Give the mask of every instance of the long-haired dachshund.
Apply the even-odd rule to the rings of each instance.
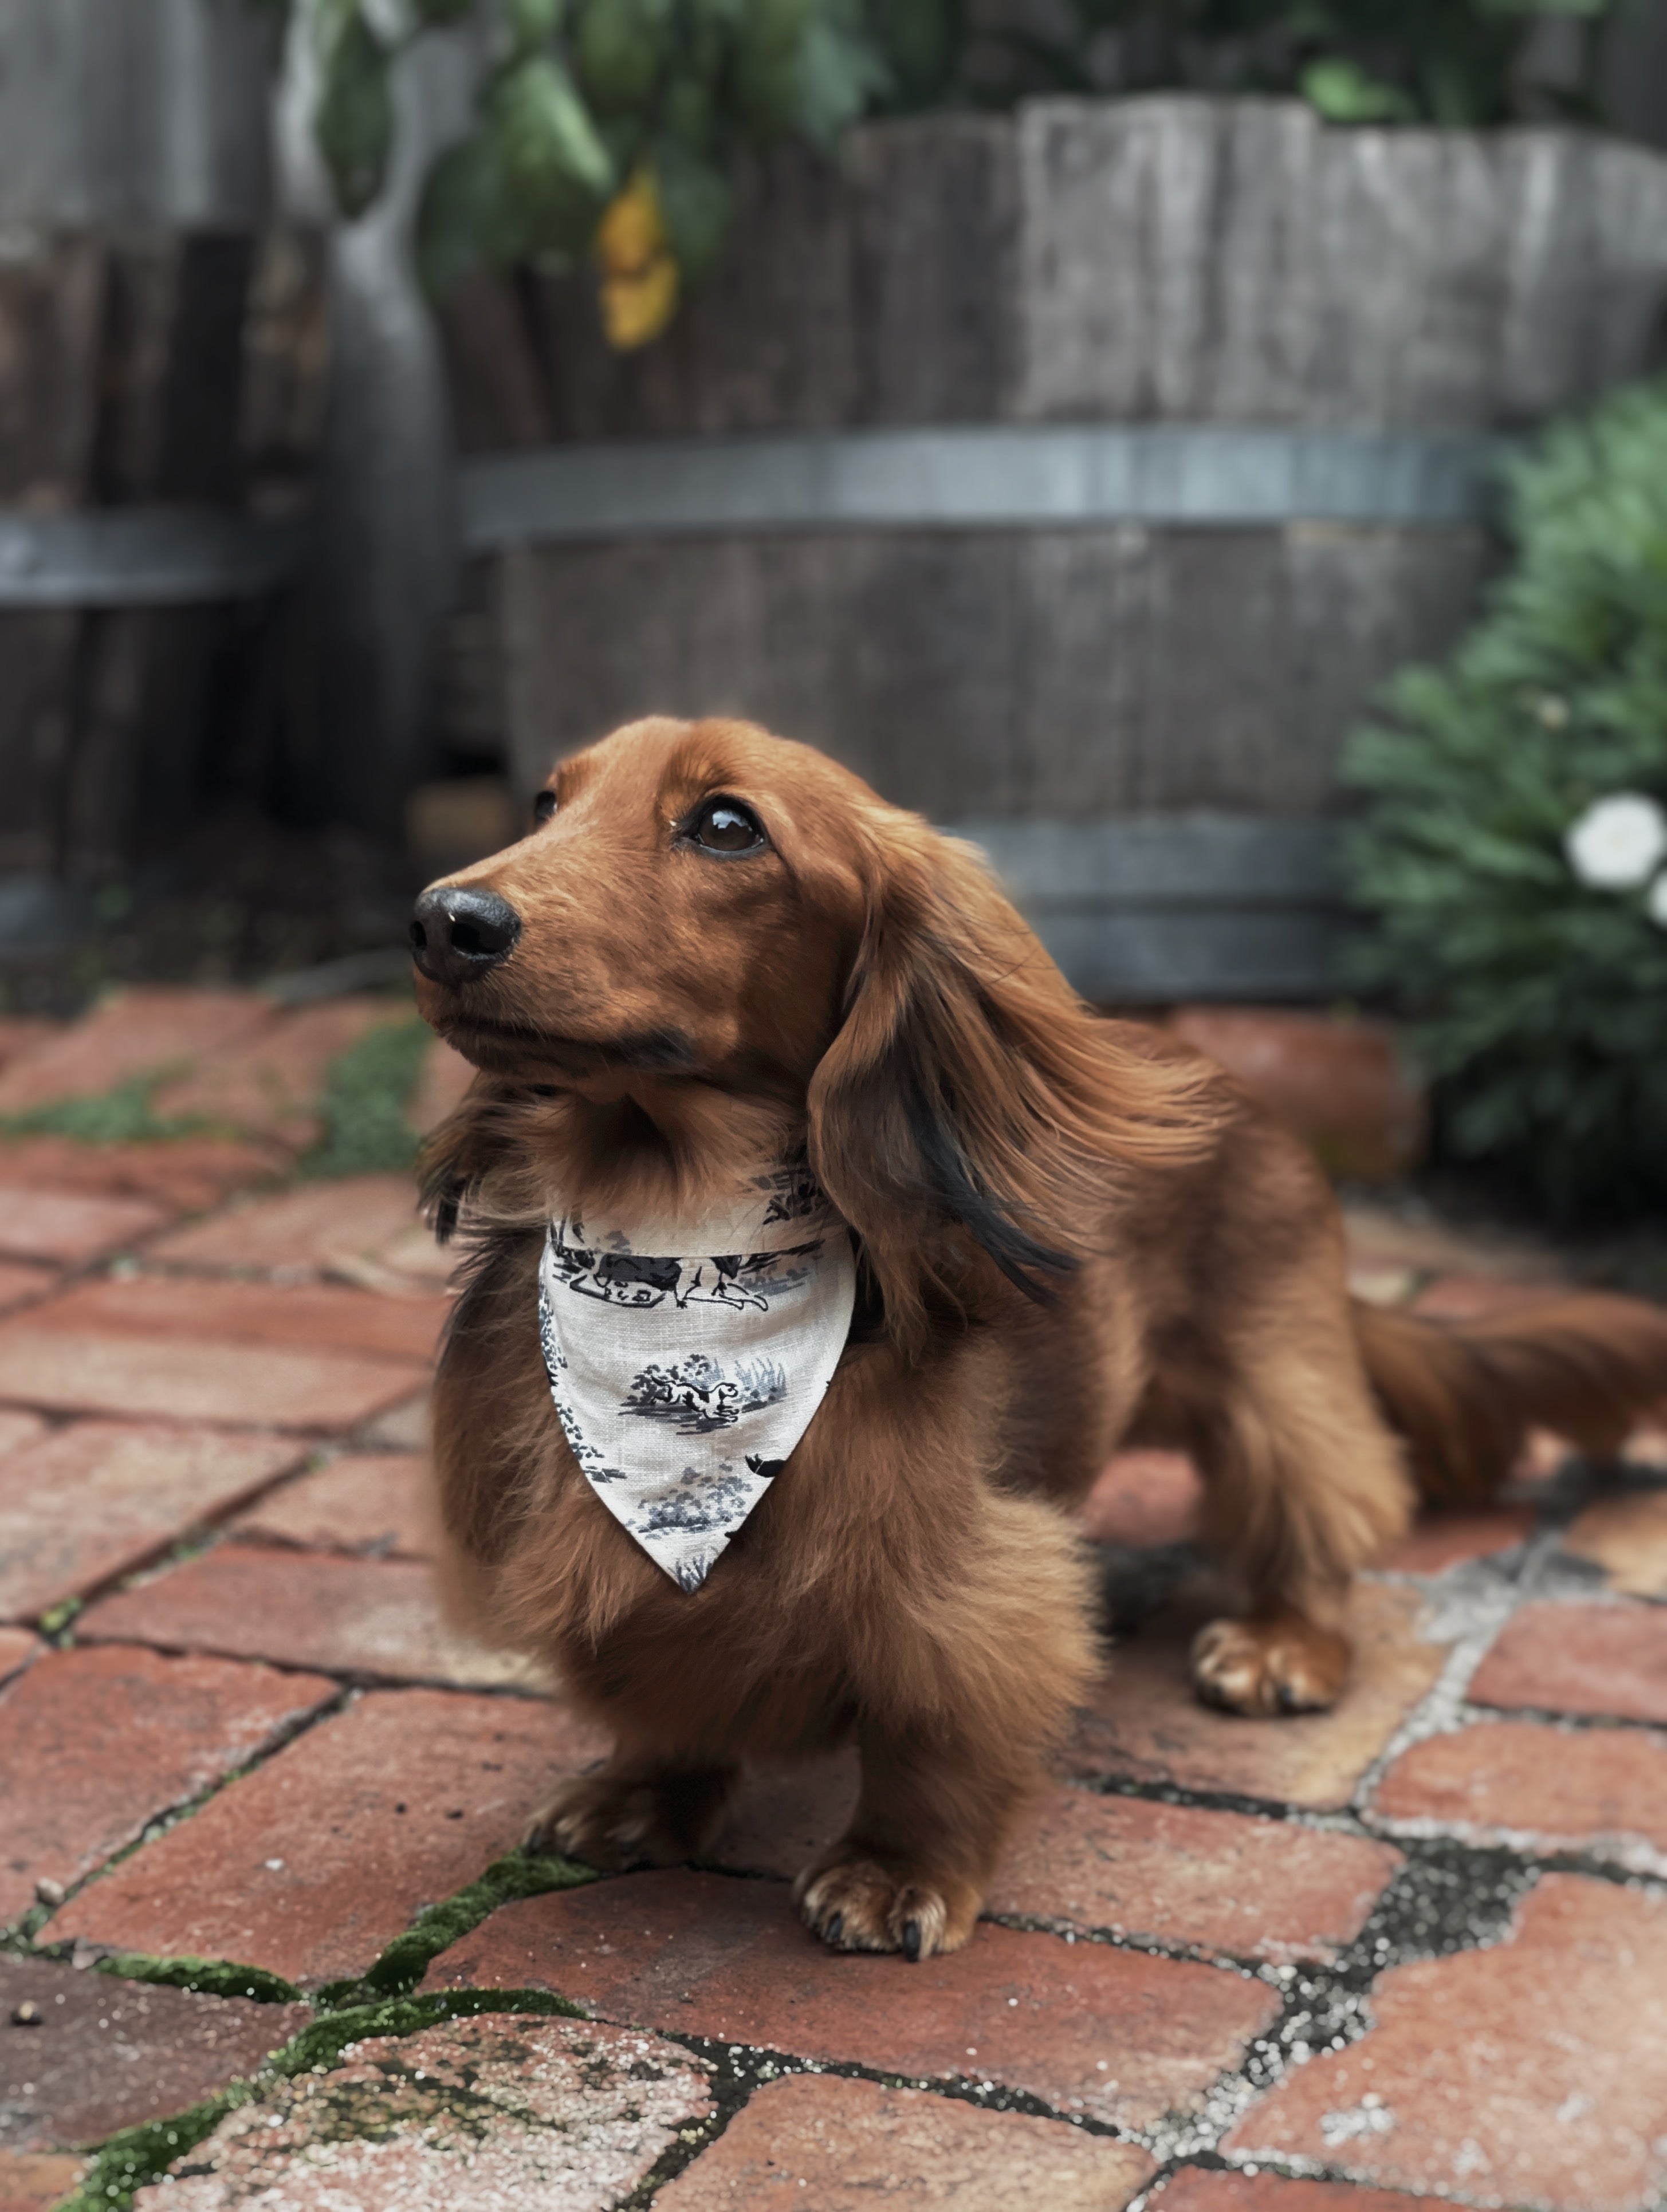
[[[1309,1154],[1221,1073],[1153,1030],[1099,1017],[1078,1000],[974,852],[888,804],[830,759],[738,721],[651,719],[560,763],[521,842],[427,890],[412,927],[422,1012],[480,1073],[429,1146],[425,1190],[442,1234],[460,1218],[472,1250],[437,1378],[434,1443],[453,1590],[484,1632],[552,1662],[572,1698],[618,1736],[604,1768],[560,1790],[532,1835],[599,1866],[686,1861],[710,1844],[744,1764],[859,1746],[862,1789],[849,1832],[801,1873],[794,1893],[806,1921],[832,1945],[925,1955],[966,1942],[1010,1826],[1097,1662],[1092,1570],[1069,1517],[1116,1446],[1160,1443],[1192,1453],[1208,1486],[1207,1537],[1243,1582],[1244,1614],[1204,1627],[1191,1656],[1198,1692],[1234,1713],[1276,1714],[1328,1707],[1347,1678],[1349,1581],[1403,1529],[1415,1494],[1453,1503],[1486,1498],[1535,1421],[1603,1455],[1667,1387],[1667,1317],[1639,1303],[1584,1295],[1454,1328],[1351,1301],[1338,1209]],[[814,1177],[855,1253],[855,1306],[819,1410],[698,1586],[680,1584],[607,1507],[570,1446],[541,1337],[542,1267],[557,1218],[721,1216],[762,1160]]]

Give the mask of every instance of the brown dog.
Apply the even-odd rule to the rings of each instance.
[[[551,1661],[576,1702],[618,1734],[605,1767],[561,1790],[532,1832],[598,1865],[684,1861],[711,1842],[743,1763],[859,1745],[863,1784],[850,1831],[800,1876],[800,1911],[830,1943],[922,1955],[966,1942],[1011,1822],[1097,1661],[1090,1571],[1067,1516],[1119,1443],[1181,1446],[1205,1472],[1209,1539],[1243,1577],[1246,1613],[1202,1630],[1192,1661],[1199,1692],[1232,1711],[1274,1714],[1330,1705],[1350,1662],[1342,1620],[1351,1577],[1403,1528],[1415,1489],[1451,1501],[1485,1497],[1534,1419],[1605,1454],[1667,1385],[1667,1316],[1630,1301],[1585,1296],[1454,1329],[1350,1303],[1338,1210],[1310,1157],[1220,1073],[1148,1030],[1100,1018],[1078,1000],[973,853],[888,805],[828,759],[741,723],[648,720],[559,765],[523,842],[423,894],[413,929],[423,1013],[481,1073],[429,1148],[426,1188],[443,1234],[463,1211],[474,1249],[436,1386],[435,1449],[454,1585],[488,1634]],[[806,1156],[860,1254],[858,1311],[822,1410],[703,1586],[679,1589],[601,1505],[563,1439],[539,1346],[537,1280],[546,1222],[574,1206],[709,1211],[752,1162]]]

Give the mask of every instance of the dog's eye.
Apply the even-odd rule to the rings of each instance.
[[[552,818],[557,809],[557,796],[555,791],[541,790],[535,797],[532,805],[532,817],[535,826],[541,826]]]
[[[689,830],[695,842],[705,850],[729,856],[759,850],[767,842],[763,826],[751,810],[733,799],[716,798],[706,801],[693,819]]]

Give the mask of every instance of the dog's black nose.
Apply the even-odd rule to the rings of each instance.
[[[488,889],[441,884],[425,891],[417,901],[409,937],[416,965],[430,979],[453,985],[466,982],[487,972],[508,955],[520,935],[521,919],[505,899]]]

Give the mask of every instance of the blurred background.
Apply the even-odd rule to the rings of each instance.
[[[1275,1098],[1342,1176],[1424,1188],[1625,1245],[1642,1280],[1667,1186],[1667,0],[41,0],[0,5],[0,992],[14,1020],[71,1018],[122,983],[257,984],[290,1005],[402,987],[404,921],[415,888],[513,837],[552,757],[640,712],[741,712],[831,750],[894,799],[979,838],[1086,994],[1173,1020]]]

